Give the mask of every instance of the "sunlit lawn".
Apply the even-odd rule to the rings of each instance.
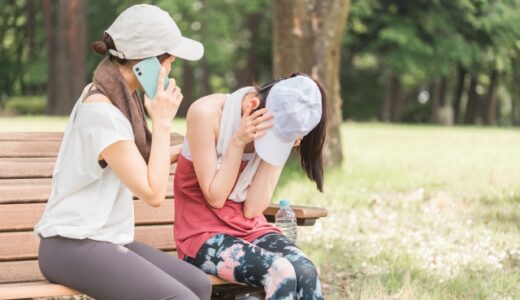
[[[299,243],[320,268],[322,283],[328,299],[520,299],[520,131],[511,129],[454,128],[347,123],[343,125],[344,162],[326,173],[325,194],[320,194],[299,170],[297,163],[293,161],[286,167],[274,199],[289,198],[293,203],[327,207],[330,216],[319,220],[314,227],[300,228]],[[23,118],[0,118],[0,131],[48,131],[63,130],[66,121],[62,118],[27,117]],[[185,127],[183,121],[174,121],[174,130],[183,133]]]
[[[326,179],[326,193],[319,194],[294,165],[285,172],[282,186],[278,189],[276,198],[287,197],[298,203],[328,207],[330,215],[315,226],[301,231],[303,246],[307,252],[321,268],[322,280],[329,299],[503,299],[520,299],[520,132],[516,130],[473,128],[454,128],[357,124],[344,124],[343,129],[344,161],[341,166],[328,171]]]

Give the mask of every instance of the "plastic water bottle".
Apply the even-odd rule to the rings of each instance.
[[[291,209],[289,200],[281,200],[279,204],[280,208],[275,216],[275,224],[291,242],[296,243],[297,235],[297,226],[295,212]]]

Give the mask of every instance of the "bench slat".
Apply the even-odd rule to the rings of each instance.
[[[49,195],[51,190],[51,178],[47,178],[43,179],[0,179],[0,204],[5,203],[30,202],[38,202],[47,201]]]
[[[63,134],[49,133],[0,133],[0,158],[35,157],[56,157],[58,153],[59,148]],[[176,145],[182,143],[183,139],[183,136],[176,133],[171,133],[171,145]]]
[[[29,158],[23,157],[25,158],[0,158],[0,175],[0,179],[13,179],[20,178],[18,179],[29,178],[51,178],[55,163],[55,158],[45,157],[39,157]],[[170,175],[175,173],[176,164],[172,164],[170,171]]]
[[[0,232],[13,231],[30,231],[40,219],[43,213],[46,203],[29,203],[27,204],[16,204],[0,205]],[[137,200],[134,202],[136,225],[172,224],[174,220],[174,200],[171,198],[165,200],[159,209],[152,207],[141,200]]]
[[[79,292],[67,287],[61,285],[55,284],[50,283],[46,281],[39,282],[35,282],[19,284],[14,284],[0,285],[0,299],[17,299],[38,298],[43,297],[66,296],[70,296],[80,294]]]
[[[20,142],[4,141],[0,141],[0,157],[54,157],[57,155],[59,148],[59,141],[26,141]]]
[[[0,233],[0,261],[19,260],[35,259],[38,253],[39,239],[31,230],[27,232],[14,232]],[[173,235],[173,229],[171,225],[156,225],[148,226],[137,226],[135,232],[136,236],[135,239],[137,240],[164,251],[173,251],[176,249]]]
[[[0,141],[61,141],[63,136],[63,132],[0,132]]]
[[[34,178],[30,179],[0,179],[0,204],[34,203],[45,202],[47,201],[51,191],[51,178]],[[170,175],[168,188],[166,196],[168,198],[173,198],[173,176]]]
[[[81,293],[73,289],[58,284],[54,284],[47,281],[35,281],[31,282],[19,283],[0,285],[0,300],[9,299],[21,299],[34,298],[47,297],[68,296],[79,295]],[[211,275],[208,275],[212,284],[215,285],[225,285],[230,283]]]
[[[319,218],[328,216],[328,211],[324,208],[304,206],[294,205],[293,207],[291,204],[291,207],[295,213],[297,220],[297,224],[300,226],[311,226],[315,224],[315,221]],[[279,205],[275,204],[271,204],[264,212],[264,214],[269,222],[274,222],[276,213],[279,209]]]

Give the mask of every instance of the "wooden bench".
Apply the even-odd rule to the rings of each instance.
[[[19,299],[75,295],[80,293],[70,288],[47,282],[40,272],[37,259],[39,240],[32,231],[42,214],[51,188],[51,177],[56,157],[62,137],[62,133],[0,133],[0,299]],[[173,235],[174,207],[172,184],[170,184],[166,200],[160,208],[154,208],[135,198],[136,239],[175,255],[175,244]],[[229,283],[214,276],[209,275],[214,286],[213,291],[213,299],[233,299],[238,293],[259,292],[259,289]],[[327,215],[327,211],[321,208],[301,207],[294,207],[299,225],[311,226],[319,218]],[[278,207],[274,205],[265,210],[265,216],[272,222]],[[172,145],[181,143],[184,137],[172,133]],[[171,183],[175,170],[175,164],[171,170]]]

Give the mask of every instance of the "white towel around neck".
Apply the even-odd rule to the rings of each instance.
[[[242,102],[245,95],[253,90],[253,87],[244,87],[230,94],[228,94],[225,102],[221,119],[218,139],[216,147],[217,155],[217,169],[220,169],[223,158],[235,132],[239,128],[241,120],[241,112]],[[248,189],[262,159],[255,153],[250,159],[239,177],[235,186],[228,198],[235,202],[242,202],[246,200]]]

